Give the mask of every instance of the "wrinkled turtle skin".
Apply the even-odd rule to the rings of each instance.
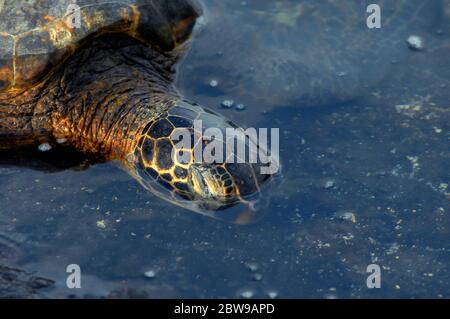
[[[81,18],[80,28],[73,27],[73,15],[66,13],[70,0],[30,1],[4,1],[0,16],[0,148],[5,149],[19,147],[45,145],[55,146],[62,144],[100,159],[118,161],[143,185],[160,196],[174,203],[196,211],[221,210],[240,202],[250,203],[245,198],[259,192],[261,184],[271,176],[260,172],[260,164],[194,163],[193,159],[183,162],[172,156],[172,151],[180,151],[170,138],[179,128],[193,131],[193,120],[203,120],[203,128],[215,127],[224,132],[227,127],[237,128],[234,124],[204,107],[184,100],[174,87],[175,66],[185,50],[185,45],[201,12],[199,5],[187,0],[133,0],[104,2],[95,0],[77,1]]]

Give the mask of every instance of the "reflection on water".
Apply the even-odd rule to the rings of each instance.
[[[449,297],[450,278],[448,274],[450,222],[448,215],[449,180],[448,159],[450,60],[450,3],[446,1],[380,1],[386,29],[370,32],[364,28],[365,5],[360,2],[310,1],[229,1],[205,0],[206,17],[192,44],[192,49],[180,67],[179,88],[190,98],[212,107],[243,126],[279,127],[283,177],[268,189],[269,204],[260,208],[263,217],[255,224],[241,226],[197,215],[162,201],[148,193],[126,174],[110,163],[91,166],[73,163],[52,172],[4,163],[0,168],[0,264],[22,269],[56,281],[52,287],[38,287],[46,296],[175,297]],[[82,270],[82,290],[69,290],[65,287],[66,265],[78,263]],[[366,266],[373,262],[382,266],[382,289],[366,289]],[[405,41],[413,33],[425,39],[425,50],[412,51]],[[246,107],[242,111],[221,106],[222,101],[231,100]]]

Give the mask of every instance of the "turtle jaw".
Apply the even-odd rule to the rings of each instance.
[[[237,190],[234,184],[229,186],[225,186],[221,176],[219,176],[213,167],[202,165],[191,165],[189,172],[188,185],[192,194],[197,201],[201,202],[203,206],[213,210],[219,210],[227,207],[238,201]]]

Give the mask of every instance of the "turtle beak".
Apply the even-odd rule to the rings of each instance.
[[[191,165],[189,172],[189,185],[190,189],[194,196],[201,200],[205,202],[214,203],[219,207],[223,206],[227,201],[227,195],[226,190],[222,183],[214,176],[211,170],[206,167],[198,165]]]

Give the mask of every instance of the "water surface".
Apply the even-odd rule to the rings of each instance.
[[[178,88],[188,97],[212,108],[245,127],[279,127],[283,178],[269,189],[270,203],[260,211],[261,219],[255,224],[242,226],[208,218],[169,204],[148,193],[135,181],[112,162],[51,172],[4,164],[0,168],[0,264],[29,272],[25,277],[40,276],[56,281],[49,288],[38,287],[31,291],[13,290],[18,296],[57,297],[85,297],[214,298],[219,297],[350,298],[383,297],[450,298],[450,276],[447,268],[450,263],[449,172],[450,1],[380,1],[386,20],[385,29],[367,30],[365,5],[358,1],[335,2],[297,1],[229,1],[209,0],[204,2],[205,18],[194,36],[191,49],[179,69]],[[82,271],[82,289],[72,290],[66,287],[66,265],[80,264]],[[366,267],[374,262],[382,268],[382,288],[368,290]],[[420,51],[409,49],[406,39],[413,33],[423,37],[426,47]],[[245,110],[223,109],[220,105],[227,98],[245,104]],[[212,79],[218,81],[216,88],[209,85]]]

